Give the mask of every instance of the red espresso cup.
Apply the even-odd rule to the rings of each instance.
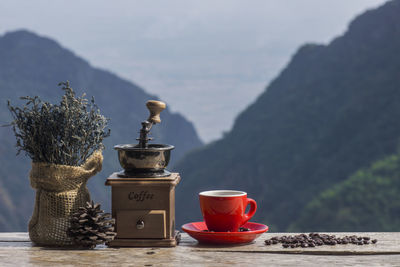
[[[253,215],[255,214],[257,207],[256,201],[250,198],[247,198],[247,193],[242,191],[226,190],[213,190],[211,191],[206,191],[199,193],[200,205],[203,217],[209,231],[222,232],[237,232],[240,227],[250,220]],[[248,204],[251,204],[248,213],[244,213]]]

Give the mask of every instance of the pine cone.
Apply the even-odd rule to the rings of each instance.
[[[110,217],[112,216],[108,213],[104,213],[104,211],[100,209],[100,204],[96,203],[95,205],[93,201],[86,203],[86,207],[80,207],[77,212],[72,215],[70,220],[71,226],[67,231],[68,236],[72,237],[74,242],[75,243],[80,246],[88,248],[93,248],[100,244],[107,243],[113,240],[116,234],[114,231],[115,220]]]

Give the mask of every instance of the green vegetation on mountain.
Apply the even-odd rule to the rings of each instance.
[[[177,188],[177,223],[202,219],[196,194],[200,191],[211,189],[236,189],[245,191],[258,202],[259,208],[253,220],[267,223],[272,231],[286,231],[290,225],[301,217],[307,204],[322,192],[343,181],[358,170],[367,167],[373,162],[396,152],[399,142],[400,130],[400,1],[396,0],[361,15],[352,22],[344,35],[335,39],[328,45],[305,45],[298,50],[288,65],[257,100],[238,116],[232,130],[219,140],[186,156],[176,167],[183,177],[181,184]],[[305,220],[297,229],[310,229]],[[356,226],[350,230],[360,230]],[[384,230],[378,227],[374,231]]]
[[[376,162],[369,168],[358,171],[348,179],[323,192],[308,204],[305,208],[299,219],[294,222],[289,228],[290,231],[304,230],[317,231],[352,231],[356,229],[359,231],[389,231],[399,231],[400,227],[400,155],[396,154]]]
[[[156,98],[137,86],[107,71],[95,68],[88,63],[54,41],[37,35],[27,31],[22,30],[8,33],[0,37],[0,125],[9,123],[13,120],[11,114],[7,108],[7,99],[19,107],[24,102],[18,99],[22,96],[40,96],[42,100],[54,103],[59,101],[63,93],[56,85],[61,81],[69,80],[78,97],[85,93],[87,98],[95,97],[96,103],[105,117],[110,118],[109,125],[111,136],[104,141],[105,146],[103,168],[102,172],[88,182],[93,199],[97,202],[101,202],[104,209],[109,209],[111,200],[108,187],[104,186],[105,179],[112,173],[121,169],[113,146],[119,143],[135,143],[141,126],[140,122],[148,118],[148,111],[145,105],[147,100]],[[27,222],[32,213],[34,197],[34,190],[30,189],[28,174],[30,167],[30,159],[24,155],[16,156],[15,137],[10,127],[0,127],[0,231],[27,231]],[[172,144],[176,147],[172,153],[172,162],[182,157],[187,151],[202,145],[196,133],[192,124],[179,114],[171,113],[168,109],[163,111],[162,118],[163,122],[152,130],[152,135],[157,143],[167,143]]]

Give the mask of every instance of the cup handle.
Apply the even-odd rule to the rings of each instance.
[[[244,220],[242,224],[242,225],[249,221],[253,216],[255,213],[257,209],[257,206],[256,201],[250,198],[247,198],[247,202],[246,207],[250,204],[250,209],[248,213],[244,214]]]

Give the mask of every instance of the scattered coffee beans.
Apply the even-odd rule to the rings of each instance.
[[[243,232],[250,231],[250,229],[249,228],[241,227],[238,229],[238,232]],[[204,232],[213,232],[215,231],[203,230],[201,231]]]
[[[370,240],[370,237],[360,237],[355,235],[340,237],[336,237],[335,235],[331,235],[315,233],[309,233],[308,235],[302,234],[291,236],[286,236],[286,235],[279,237],[273,237],[264,241],[266,245],[271,245],[281,243],[284,248],[292,248],[301,247],[303,248],[320,246],[325,245],[329,245],[333,246],[339,244],[353,244],[358,245],[377,244],[377,239]]]

